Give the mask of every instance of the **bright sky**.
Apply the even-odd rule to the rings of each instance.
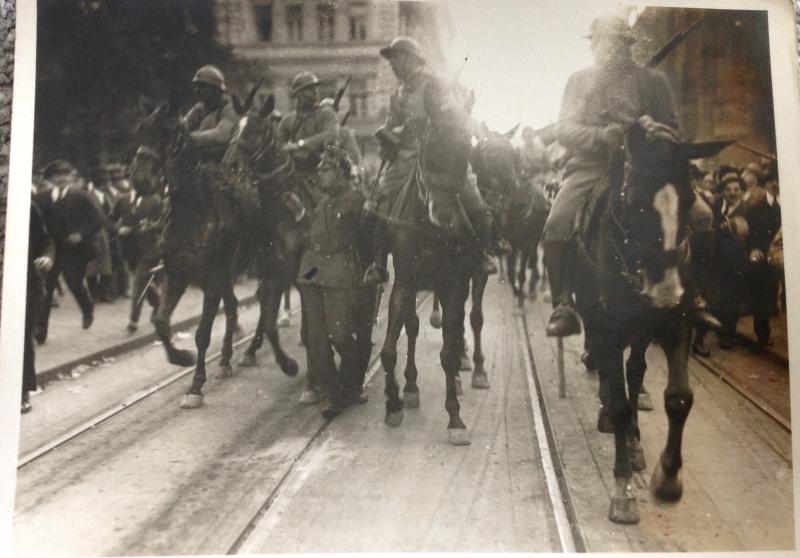
[[[609,10],[609,3],[583,0],[446,0],[449,5],[454,34],[448,56],[451,76],[468,57],[459,81],[476,91],[477,101],[472,113],[494,130],[506,131],[519,122],[538,129],[557,120],[561,97],[570,73],[593,64],[588,40],[584,38],[594,17]]]

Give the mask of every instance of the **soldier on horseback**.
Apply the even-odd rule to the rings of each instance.
[[[408,181],[418,162],[419,153],[428,118],[423,102],[425,90],[432,86],[435,91],[444,91],[444,87],[438,79],[424,70],[425,60],[422,56],[420,46],[412,37],[399,36],[379,53],[388,60],[399,83],[397,89],[391,96],[387,120],[375,134],[381,145],[381,152],[385,171],[380,177],[375,191],[365,205],[366,211],[375,213],[385,221],[389,220],[399,192]],[[492,234],[491,215],[475,185],[466,180],[456,186],[457,194],[470,220],[483,254],[481,269],[488,274],[497,273],[497,268],[490,251]],[[386,229],[375,232],[377,260],[368,268],[365,279],[368,283],[384,282],[389,277],[382,265],[387,247]]]
[[[290,190],[311,210],[323,196],[317,185],[316,169],[326,144],[331,144],[336,141],[339,125],[336,114],[332,106],[320,104],[318,90],[320,82],[312,72],[301,72],[294,77],[291,86],[291,95],[295,102],[295,109],[283,117],[277,129],[277,142],[281,152],[290,156],[293,171],[286,178],[292,183]]]
[[[556,131],[557,140],[567,149],[564,181],[551,209],[543,235],[546,265],[550,277],[554,309],[546,329],[547,336],[566,336],[581,333],[581,326],[573,306],[570,280],[574,275],[573,241],[577,216],[597,183],[607,178],[611,156],[622,148],[626,126],[638,120],[648,135],[673,141],[677,140],[679,125],[674,97],[664,74],[636,64],[631,56],[631,46],[635,40],[628,24],[620,17],[602,16],[593,21],[588,35],[595,60],[595,66],[573,73],[566,86]],[[694,318],[714,326],[719,322],[705,310],[705,302],[698,296],[694,303]],[[693,214],[693,229],[698,223],[709,221]],[[705,204],[694,204],[699,212]]]
[[[224,178],[219,166],[238,121],[230,96],[226,92],[225,76],[216,66],[206,65],[197,70],[192,80],[194,93],[198,101],[183,118],[183,122],[188,132],[189,139],[198,152],[204,168],[215,185],[210,194],[217,217],[220,230],[224,232],[229,231],[234,221],[230,199],[223,199]]]

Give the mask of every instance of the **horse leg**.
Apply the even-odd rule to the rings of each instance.
[[[399,396],[399,389],[395,375],[395,369],[397,361],[397,342],[405,321],[405,312],[408,304],[407,300],[410,296],[409,287],[396,277],[395,277],[389,302],[387,329],[383,346],[380,353],[380,357],[385,376],[386,412],[385,421],[388,426],[397,427],[403,422],[403,402]]]
[[[172,364],[183,366],[192,366],[195,361],[195,356],[191,351],[178,349],[172,344],[170,322],[173,311],[188,286],[188,282],[182,278],[178,279],[167,275],[164,279],[163,287],[164,291],[161,302],[152,320],[157,334],[165,349],[168,361]]]
[[[267,299],[267,292],[265,287],[266,279],[260,279],[256,293],[259,304],[259,319],[257,323],[253,338],[237,364],[241,367],[248,367],[255,366],[257,362],[256,353],[263,344],[265,326],[265,322],[268,318],[269,310],[269,302]]]
[[[523,310],[526,296],[525,290],[527,270],[528,260],[528,255],[526,250],[522,249],[519,256],[519,268],[517,272],[518,293],[517,298],[518,308]]]
[[[649,335],[644,335],[634,341],[631,347],[630,355],[625,365],[629,399],[631,403],[632,418],[628,434],[628,449],[631,459],[631,466],[634,471],[641,471],[647,468],[643,450],[640,444],[640,432],[638,424],[638,411],[641,407],[641,401],[640,397],[644,375],[647,367],[645,356],[646,350],[650,343]]]
[[[515,267],[517,250],[516,243],[512,243],[512,248],[506,256],[506,274],[508,282],[511,287],[514,294],[516,294],[515,275]]]
[[[305,289],[301,287],[300,291],[301,307],[301,323],[300,330],[301,344],[306,347],[307,364],[306,383],[301,394],[299,402],[303,405],[314,405],[321,401],[320,384],[319,379],[318,366],[314,358],[315,350],[309,350],[308,319],[307,315],[308,311],[304,293]]]
[[[222,297],[226,320],[225,333],[224,333],[219,366],[222,379],[233,375],[232,367],[230,363],[233,353],[233,336],[235,331],[239,329],[238,320],[238,301],[234,293],[233,287],[232,283],[228,283],[222,287]]]
[[[287,285],[283,291],[283,309],[277,321],[277,327],[288,327],[291,323],[291,285]],[[279,304],[280,302],[280,296],[279,298]]]
[[[537,298],[537,291],[536,286],[539,279],[538,258],[538,241],[533,243],[533,245],[526,255],[527,261],[527,266],[531,271],[528,287],[528,296],[531,301],[535,301]]]
[[[650,486],[652,492],[657,499],[671,502],[678,501],[682,495],[682,483],[679,475],[682,464],[681,450],[683,429],[693,403],[693,393],[689,385],[687,362],[692,329],[685,321],[681,320],[666,331],[665,339],[661,342],[668,360],[668,382],[664,394],[664,402],[669,421],[667,444],[653,473]]]
[[[206,373],[205,364],[206,352],[210,342],[210,337],[214,319],[219,308],[221,293],[215,290],[204,291],[201,319],[196,331],[195,338],[197,350],[197,363],[190,388],[184,396],[180,406],[185,409],[199,408],[203,403],[202,388],[206,381]]]
[[[607,381],[608,389],[608,409],[614,429],[615,451],[614,473],[615,483],[609,510],[609,519],[615,523],[630,524],[639,522],[639,514],[632,479],[632,471],[627,443],[632,411],[631,406],[625,391],[625,378],[623,364],[623,352],[621,348],[613,346],[604,346],[597,354],[601,377]]]
[[[404,324],[407,338],[407,360],[404,375],[406,382],[403,391],[403,400],[405,408],[418,408],[420,401],[417,380],[418,373],[415,362],[416,344],[419,328],[419,319],[417,315],[414,301],[414,297],[409,296],[405,314]]]
[[[482,310],[482,304],[488,277],[482,274],[475,274],[472,281],[472,306],[470,314],[470,323],[473,333],[474,344],[473,357],[474,365],[471,384],[474,389],[486,389],[490,387],[487,373],[484,367],[484,356],[482,352],[482,339],[481,335],[484,322],[484,318]]]
[[[445,373],[446,381],[446,399],[445,408],[449,414],[448,432],[449,442],[453,445],[469,445],[470,441],[466,426],[460,416],[460,406],[457,395],[456,386],[456,378],[459,370],[460,356],[463,350],[464,320],[465,314],[464,307],[469,289],[468,281],[460,281],[459,285],[452,285],[452,289],[442,301],[444,313],[443,328],[443,347],[440,353],[440,361]]]
[[[433,299],[433,309],[429,321],[430,325],[436,329],[440,329],[442,326],[442,319],[439,300],[437,295],[434,292]]]
[[[274,354],[276,361],[285,375],[292,377],[296,376],[299,370],[299,366],[297,362],[286,354],[280,343],[277,320],[276,319],[280,306],[282,295],[289,292],[289,288],[284,289],[276,283],[267,281],[265,285],[264,307],[265,313],[263,324],[263,330],[266,335]]]
[[[643,384],[643,380],[647,365],[645,357],[647,348],[650,344],[650,337],[646,336],[642,339],[638,339],[632,344],[630,355],[626,364],[626,374],[628,377],[628,390],[629,396],[635,401],[637,411],[649,411],[654,409],[653,404],[649,394]],[[634,387],[631,383],[632,379],[638,381],[638,385]],[[636,374],[631,378],[632,370]],[[636,398],[632,398],[635,394]]]

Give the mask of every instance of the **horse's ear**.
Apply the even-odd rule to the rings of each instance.
[[[716,140],[718,141],[698,142],[688,142],[679,144],[679,148],[683,159],[688,160],[706,158],[713,156],[732,144],[736,143],[736,140]]]
[[[255,96],[262,83],[264,78],[262,76],[251,90],[246,99],[244,104],[244,108],[245,112],[249,111],[252,107]]]
[[[504,134],[502,135],[505,137],[509,140],[513,138],[519,128],[520,124],[521,123],[517,123],[514,127]]]
[[[166,107],[167,113],[173,115],[179,114],[180,108],[180,92],[176,87],[172,87],[169,92],[168,101]]]
[[[270,94],[265,101],[260,110],[260,114],[263,118],[267,116],[273,112],[275,105],[275,99],[273,94]]]
[[[465,102],[464,108],[467,114],[471,114],[476,98],[474,90],[470,89],[469,93]]]
[[[237,115],[242,116],[247,112],[241,101],[236,94],[232,94],[232,103],[235,111]]]

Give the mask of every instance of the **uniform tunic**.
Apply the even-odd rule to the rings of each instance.
[[[308,325],[308,359],[327,394],[334,399],[341,397],[342,389],[355,391],[361,388],[371,351],[371,334],[374,291],[363,284],[364,264],[368,245],[361,218],[364,195],[350,185],[344,192],[323,198],[315,210],[311,219],[308,243],[301,262],[298,278]],[[332,349],[336,349],[341,358],[341,372],[337,372]]]
[[[566,241],[572,236],[577,214],[596,183],[608,174],[611,151],[604,139],[605,128],[612,123],[628,124],[646,115],[677,130],[679,126],[674,99],[668,82],[663,74],[631,64],[615,70],[604,70],[596,67],[580,70],[570,77],[566,86],[556,130],[557,139],[567,150],[563,184],[555,200],[545,227],[544,237],[545,241]]]
[[[213,111],[206,113],[203,103],[197,103],[185,117],[190,130],[190,138],[197,149],[203,162],[208,163],[219,164],[222,159],[239,120],[228,95],[223,95],[219,106]]]
[[[298,111],[294,110],[284,116],[278,126],[277,135],[278,146],[281,147],[289,143],[303,140],[304,144],[303,148],[292,154],[295,172],[288,177],[290,190],[297,194],[306,206],[313,208],[323,196],[316,186],[316,167],[320,160],[321,153],[326,145],[335,143],[339,130],[339,125],[337,117],[332,107],[316,105],[309,110]]]

